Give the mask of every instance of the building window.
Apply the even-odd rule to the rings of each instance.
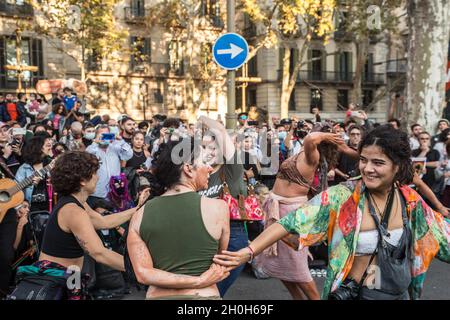
[[[315,108],[319,108],[319,110],[322,110],[323,106],[322,95],[322,93],[320,89],[311,89],[311,90],[310,109]]]
[[[374,98],[374,91],[372,90],[363,90],[362,93],[362,102],[364,107],[366,107],[372,103]]]
[[[44,66],[43,62],[42,41],[37,39],[22,38],[21,45],[21,61],[17,62],[16,47],[16,37],[0,37],[0,86],[4,88],[16,88],[17,84],[17,71],[4,70],[4,66],[7,65],[38,66],[38,72],[24,71],[22,74],[22,80],[25,87],[33,87],[39,79],[43,77]]]
[[[349,90],[339,89],[337,92],[337,100],[338,104],[337,106],[337,110],[346,110],[346,109],[348,106],[349,102],[348,98],[349,94]]]
[[[184,93],[183,95],[184,90],[183,87],[177,86],[170,86],[168,90],[166,98],[167,98],[168,102],[169,110],[182,110],[185,108],[184,105]]]
[[[322,51],[320,50],[311,50],[311,58],[314,59],[311,63],[311,76],[310,80],[322,80],[322,75],[324,70],[322,62]]]
[[[28,18],[32,17],[34,13],[33,6],[30,4],[25,1],[27,0],[9,0],[3,1],[5,0],[1,1],[0,2],[0,12],[5,15],[12,16],[18,16]]]
[[[200,16],[207,17],[209,18],[211,22],[214,27],[223,28],[224,24],[221,17],[220,5],[220,1],[218,0],[201,0],[200,12]]]
[[[200,15],[203,16],[220,16],[220,5],[219,0],[201,0]]]
[[[352,53],[350,52],[343,52],[338,56],[337,69],[337,73],[338,79],[336,80],[343,81],[348,81],[346,82],[352,81]]]
[[[248,76],[251,77],[258,77],[257,59],[257,56],[254,56],[253,58],[248,61]]]
[[[170,42],[168,51],[169,53],[169,66],[171,71],[176,75],[180,76],[184,75],[184,71],[183,50],[183,44],[181,41],[175,40]]]
[[[211,72],[212,65],[211,67],[212,59],[212,54],[211,56],[212,48],[212,44],[210,43],[204,43],[202,44],[201,57],[201,67],[203,73],[208,74]]]
[[[248,94],[248,105],[251,106],[256,106],[257,104],[257,89],[255,88],[251,88],[253,89],[249,89]]]
[[[162,104],[164,101],[163,95],[161,89],[157,88],[158,89],[153,89],[153,95],[154,99],[153,102],[155,103]]]
[[[134,17],[144,17],[145,15],[145,0],[131,0],[131,10]]]
[[[364,81],[374,82],[374,74],[373,70],[374,70],[373,66],[374,60],[373,60],[374,55],[375,54],[372,53],[368,54],[367,59],[364,66],[364,70],[363,77]]]
[[[292,91],[289,101],[288,108],[288,110],[293,111],[297,110],[296,109],[295,94],[295,87]]]
[[[131,45],[131,49],[132,51],[130,59],[130,68],[134,71],[136,67],[141,66],[146,63],[151,63],[151,38],[131,37],[130,41]]]
[[[10,38],[6,40],[6,61],[7,65],[18,65],[16,54],[16,42],[14,38]],[[29,66],[31,65],[30,45],[29,41],[22,40],[21,45],[21,49],[22,53],[21,60],[18,64]],[[6,71],[7,80],[17,80],[17,71]],[[26,71],[22,73],[22,80],[29,81],[32,72]]]

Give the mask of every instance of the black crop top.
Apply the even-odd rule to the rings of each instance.
[[[60,209],[64,206],[70,203],[74,203],[84,209],[81,203],[77,199],[72,196],[66,196],[60,198],[52,212],[49,218],[43,238],[42,248],[42,252],[51,256],[61,258],[66,258],[71,259],[83,257],[84,252],[75,237],[74,234],[63,231],[59,226],[57,217]]]

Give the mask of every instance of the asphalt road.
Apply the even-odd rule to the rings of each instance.
[[[287,290],[278,279],[270,279],[258,280],[249,271],[244,271],[227,293],[224,299],[227,300],[290,300],[291,298]],[[422,300],[450,300],[450,264],[443,263],[438,260],[434,260],[427,274],[425,282]],[[142,292],[135,292],[124,297],[125,300],[144,299],[145,294]],[[315,277],[316,282],[321,292],[325,278],[319,277]]]

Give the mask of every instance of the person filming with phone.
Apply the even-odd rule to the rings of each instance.
[[[100,161],[100,166],[97,172],[98,178],[95,191],[92,195],[93,198],[100,198],[105,199],[109,191],[109,182],[111,177],[114,176],[120,175],[121,171],[121,161],[127,161],[133,157],[133,151],[130,145],[123,140],[121,136],[110,132],[108,125],[99,125],[96,130],[96,137],[94,141],[86,150],[87,152],[96,156]]]

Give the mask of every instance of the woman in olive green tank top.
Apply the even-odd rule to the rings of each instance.
[[[194,150],[193,140],[186,138],[183,142],[173,141],[161,146],[154,160],[154,180],[152,184],[153,195],[158,195],[151,200],[132,218],[127,243],[130,258],[138,281],[149,286],[146,299],[216,299],[220,297],[216,284],[228,276],[227,270],[213,263],[212,259],[216,253],[227,248],[229,237],[228,207],[224,201],[200,196],[197,192],[206,188],[211,167],[202,161],[202,150]],[[181,143],[187,143],[188,148],[183,149],[181,156],[183,163],[175,164],[172,155],[173,148]]]

